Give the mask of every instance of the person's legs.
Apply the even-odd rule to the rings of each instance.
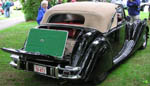
[[[7,9],[5,7],[4,12],[5,17],[7,17]]]
[[[133,23],[134,21],[134,16],[130,16],[130,23]]]
[[[10,12],[9,8],[6,8],[5,11],[5,17],[10,17]]]
[[[139,20],[141,18],[139,17],[141,16],[137,15],[133,17],[133,21]]]
[[[7,17],[10,17],[10,8],[8,8],[7,15]]]
[[[8,8],[5,8],[5,17],[8,17]]]
[[[6,17],[8,17],[8,8],[6,11]]]
[[[133,22],[140,19],[140,16],[138,15],[134,16],[130,16],[131,20],[130,18],[130,23],[134,23]]]

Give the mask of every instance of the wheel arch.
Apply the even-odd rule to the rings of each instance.
[[[84,53],[79,55],[79,52],[74,58],[78,57],[76,58],[81,58],[79,61],[79,59],[76,61],[80,63],[76,64],[71,64],[74,66],[76,66],[81,67],[81,71],[79,73],[84,81],[90,81],[94,79],[97,74],[100,74],[107,71],[111,68],[112,68],[113,64],[113,62],[111,54],[112,52],[111,47],[107,40],[106,40],[104,36],[100,35],[96,37],[89,45],[87,49],[84,50],[86,51],[82,52]],[[82,47],[81,49],[83,49]]]

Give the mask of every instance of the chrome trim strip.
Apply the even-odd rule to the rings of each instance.
[[[17,69],[20,69],[20,59],[18,59],[17,64]]]
[[[14,59],[18,59],[17,60],[19,59],[19,55],[13,54],[12,53],[10,57]]]
[[[50,75],[47,75],[38,73],[38,74],[49,77],[59,79],[59,78],[68,79],[73,79],[71,80],[75,79],[79,79],[82,77],[78,74],[74,75],[69,74],[66,76],[62,75],[64,74],[59,74],[59,71],[63,71],[76,72],[80,70],[82,68],[78,67],[65,66],[65,68],[61,68],[58,64],[58,66],[53,66],[41,64],[33,62],[27,61],[25,61],[26,63],[25,67],[26,65],[26,71],[30,71],[28,67],[30,62],[31,63],[32,63],[34,67],[34,64],[39,65],[46,66],[44,67],[49,67],[50,69]],[[32,72],[34,72],[33,70]]]
[[[28,71],[29,70],[28,66],[28,62],[26,62],[26,70]],[[34,66],[34,65],[33,64],[33,66]],[[34,70],[34,67],[33,68]]]
[[[53,68],[50,68],[50,75],[53,76]]]
[[[9,63],[12,67],[17,68],[17,64],[13,61],[12,61]]]
[[[59,79],[58,74],[58,67],[55,67],[55,75],[57,79]]]
[[[82,68],[78,67],[65,66],[65,68],[61,68],[60,65],[58,65],[58,69],[62,70],[73,71],[78,71]]]
[[[64,76],[60,74],[57,76],[65,79],[80,79],[82,77],[79,75],[70,75],[67,77]]]

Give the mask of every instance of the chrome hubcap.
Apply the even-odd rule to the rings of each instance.
[[[145,47],[147,42],[146,38],[146,34],[144,35],[143,36],[144,41],[143,46]]]

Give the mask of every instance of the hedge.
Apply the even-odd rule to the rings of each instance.
[[[23,13],[24,11],[26,21],[35,20],[36,20],[37,14],[38,14],[38,10],[40,6],[40,2],[43,0],[20,0],[23,6]],[[51,0],[50,4],[51,2],[51,6],[53,6],[57,4],[57,0]],[[64,3],[68,1],[66,0],[61,1]]]

